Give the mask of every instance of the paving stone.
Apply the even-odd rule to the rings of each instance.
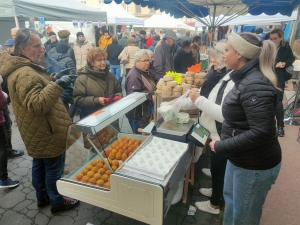
[[[88,218],[90,219],[85,219],[77,221],[72,225],[85,225],[89,223],[94,224],[92,225],[97,225],[101,223],[96,223],[92,222],[95,220],[92,218]]]
[[[67,216],[56,216],[52,218],[51,218],[49,223],[47,224],[50,225],[65,225],[74,224],[74,220],[71,217]]]
[[[26,188],[26,187],[21,191],[27,194],[33,191],[29,188]]]
[[[39,212],[39,210],[28,210],[27,214],[26,215],[30,218],[36,217],[36,216]]]
[[[21,202],[16,205],[13,209],[13,210],[17,211],[21,211],[22,210],[26,207],[32,203],[32,201],[30,200],[25,200]]]
[[[117,220],[114,218],[108,218],[105,222],[105,224],[110,225],[118,225],[119,224],[118,220]]]
[[[11,173],[18,174],[20,176],[27,176],[29,173],[29,169],[27,168],[17,168],[13,170],[12,169]]]
[[[88,209],[82,209],[78,211],[78,215],[74,218],[75,220],[76,221],[88,218],[91,218],[95,216],[94,212],[92,210]]]
[[[24,168],[32,167],[32,162],[29,160],[24,160],[19,163],[18,164],[19,167]]]
[[[34,201],[35,203],[37,201],[36,197],[36,193],[32,191],[33,192],[28,193],[26,196],[26,198]]]
[[[37,204],[38,203],[34,202],[26,207],[28,208],[26,209],[32,210],[34,210],[38,209]]]
[[[32,186],[32,183],[30,182],[27,182],[23,183],[24,188],[25,187],[29,187]]]
[[[26,215],[29,210],[26,208],[23,209],[23,211],[22,209],[20,213]]]
[[[76,206],[76,210],[72,210],[60,213],[60,215],[65,216],[71,216],[69,217],[74,218],[78,216],[78,212],[82,209],[79,209],[79,205],[77,208]]]
[[[14,169],[18,168],[18,165],[17,164],[8,162],[7,170],[10,171],[14,170]]]
[[[49,218],[45,215],[43,213],[39,212],[36,216],[34,222],[36,225],[44,225],[48,224],[49,220]],[[57,225],[63,224],[61,223],[57,223]]]
[[[1,204],[1,208],[7,208],[5,209],[11,208],[17,205],[20,201],[25,199],[25,194],[21,192],[17,191],[13,191],[8,193],[7,193],[3,196],[0,199]]]
[[[20,214],[20,213],[9,210],[5,212],[1,218],[0,223],[2,225],[19,225],[17,224],[24,225],[31,225],[32,223],[32,221],[24,215]]]
[[[98,214],[94,215],[97,217],[95,218],[101,219],[105,219],[111,216],[111,212],[107,210],[104,210],[102,211]]]

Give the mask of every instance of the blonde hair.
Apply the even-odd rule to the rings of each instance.
[[[128,45],[136,45],[136,40],[135,39],[131,37],[131,38],[128,39]]]
[[[209,51],[209,57],[210,57],[214,58],[217,62],[218,66],[217,65],[218,70],[220,70],[224,68],[225,67],[226,67],[223,56],[223,53],[219,51],[214,48],[211,48]]]
[[[277,85],[277,78],[274,72],[274,67],[277,53],[277,49],[275,44],[271,41],[270,40],[266,40],[261,42],[256,34],[255,34],[247,32],[243,33],[240,33],[240,36],[248,42],[254,45],[258,46],[262,46],[261,51],[259,55],[259,65],[260,69],[263,74],[272,84],[275,88],[281,91],[282,91]]]
[[[286,44],[284,37],[284,31],[281,29],[275,29],[271,31],[270,34],[278,34],[279,37],[282,38],[281,43],[280,41],[281,46],[285,46]]]

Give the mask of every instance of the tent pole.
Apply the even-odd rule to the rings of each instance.
[[[14,17],[15,19],[16,28],[19,28],[19,22],[17,16]]]
[[[294,21],[293,26],[291,38],[290,43],[290,44],[293,49],[293,44],[295,39],[296,33],[298,29],[300,16],[300,6],[298,6],[297,17],[296,21]]]
[[[215,23],[216,9],[216,7],[218,6],[214,5],[213,19],[212,24],[212,31],[211,35],[212,33],[209,46],[210,48],[212,45],[212,41],[214,37],[215,29]]]

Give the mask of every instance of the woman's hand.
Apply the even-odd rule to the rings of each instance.
[[[102,105],[106,105],[104,99],[106,98],[102,97],[98,97],[100,98],[98,99],[100,104]]]
[[[200,97],[200,93],[195,91],[191,90],[189,94],[189,96],[192,102],[195,103],[196,99]]]
[[[284,68],[285,66],[285,62],[279,62],[276,64],[276,68]]]
[[[215,148],[214,150],[214,146],[216,142],[215,138],[214,140],[213,138],[212,140],[209,144],[209,145],[211,149],[211,151],[215,152],[216,154]]]

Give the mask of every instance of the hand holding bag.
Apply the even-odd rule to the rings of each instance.
[[[128,47],[126,47],[123,55],[120,61],[120,64],[127,65],[125,64],[129,63],[129,60]]]

